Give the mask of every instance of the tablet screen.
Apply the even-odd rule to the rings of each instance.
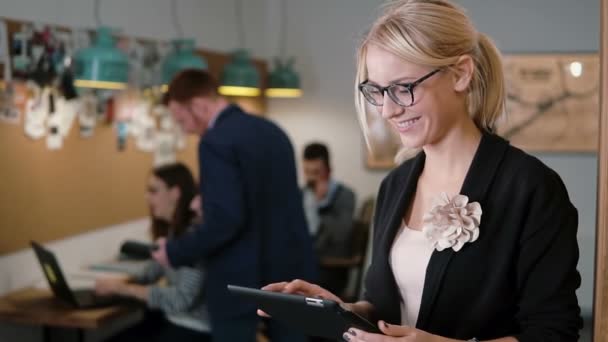
[[[236,295],[242,296],[244,300],[254,301],[260,309],[272,316],[272,318],[307,335],[335,339],[341,339],[342,335],[352,326],[368,332],[381,333],[376,326],[355,313],[344,309],[340,304],[330,300],[306,297],[300,295],[280,293],[260,290],[251,288],[228,285],[228,290]]]

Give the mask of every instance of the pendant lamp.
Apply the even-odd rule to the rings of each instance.
[[[235,9],[238,40],[240,48],[234,52],[231,61],[224,68],[221,77],[221,85],[218,89],[219,94],[230,96],[249,96],[253,97],[261,95],[260,84],[260,74],[251,60],[248,53],[245,49],[245,33],[243,11],[243,0],[235,0]]]
[[[259,87],[260,83],[260,76],[258,71],[250,59],[247,51],[242,49],[234,52],[231,62],[224,67],[221,79],[221,85],[218,90],[220,94],[230,96],[258,96],[262,93]]]
[[[276,98],[294,98],[301,97],[302,93],[300,86],[300,82],[299,75],[294,71],[293,66],[294,59],[290,58],[288,61],[284,62],[279,59],[275,59],[275,69],[269,74],[269,86],[265,92],[266,96]]]
[[[275,69],[270,73],[268,81],[268,87],[265,92],[266,97],[279,98],[294,98],[302,96],[302,91],[300,87],[300,79],[298,73],[293,69],[294,58],[285,59],[287,43],[287,33],[288,29],[287,24],[287,0],[281,0],[280,33],[279,49],[280,57],[275,59]]]
[[[110,89],[125,89],[127,84],[129,64],[127,55],[116,47],[112,32],[109,27],[102,26],[98,28],[96,38],[94,44],[77,52],[75,56],[74,85],[81,88]]]
[[[194,39],[176,39],[172,41],[173,45],[173,50],[165,59],[162,66],[162,83],[163,81],[162,89],[166,90],[167,85],[173,78],[176,74],[185,69],[197,69],[208,70],[208,62],[200,56],[195,53],[195,43]]]

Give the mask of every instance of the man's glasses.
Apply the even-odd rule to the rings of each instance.
[[[367,101],[374,106],[382,106],[384,103],[384,93],[387,92],[390,98],[397,104],[403,107],[409,107],[413,105],[415,100],[414,97],[414,88],[441,70],[442,69],[436,69],[432,71],[411,83],[398,83],[392,84],[386,87],[381,87],[373,84],[367,83],[367,80],[359,84],[359,89]]]

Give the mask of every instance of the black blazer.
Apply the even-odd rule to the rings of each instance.
[[[297,177],[293,148],[286,134],[275,124],[265,119],[246,114],[237,106],[231,105],[221,113],[214,126],[202,138],[199,145],[200,183],[203,202],[204,222],[190,234],[167,242],[167,253],[172,266],[178,266],[203,261],[207,272],[205,297],[212,320],[233,317],[247,313],[255,315],[255,305],[229,293],[226,288],[227,283],[258,288],[269,283],[298,278],[314,281],[317,263],[314,256],[313,243],[307,228]]]
[[[466,243],[458,253],[450,249],[433,252],[426,273],[421,305],[416,327],[434,334],[457,339],[490,339],[513,335],[521,342],[542,342],[577,341],[582,322],[575,290],[580,286],[580,276],[576,269],[579,254],[577,240],[578,213],[570,201],[565,186],[557,174],[537,159],[514,147],[498,136],[485,134],[475,155],[462,187],[461,194],[468,196],[470,202],[478,201],[482,208],[479,239],[475,242]],[[372,261],[366,277],[366,299],[375,306],[377,318],[400,325],[400,296],[389,261],[390,251],[404,213],[409,206],[425,161],[423,152],[391,172],[383,181],[379,191],[374,224]]]

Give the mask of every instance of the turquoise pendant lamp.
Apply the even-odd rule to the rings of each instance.
[[[176,74],[185,69],[197,69],[208,70],[208,62],[200,56],[195,53],[195,43],[194,39],[176,39],[172,41],[174,49],[165,59],[162,66],[162,78],[163,88],[166,89],[167,84],[171,81]]]
[[[278,57],[275,61],[275,69],[269,76],[269,86],[265,92],[266,96],[277,98],[294,98],[302,96],[302,91],[300,87],[300,79],[298,74],[294,71],[293,67],[294,59],[292,58],[283,63]]]
[[[231,62],[224,67],[221,80],[221,85],[218,90],[220,94],[230,96],[250,96],[252,97],[261,95],[260,84],[260,75],[257,69],[250,59],[246,50],[237,50],[233,55]]]
[[[115,46],[115,42],[110,28],[106,27],[99,27],[94,44],[77,52],[75,56],[74,85],[80,88],[111,89],[123,89],[127,86],[129,65],[127,55]]]

